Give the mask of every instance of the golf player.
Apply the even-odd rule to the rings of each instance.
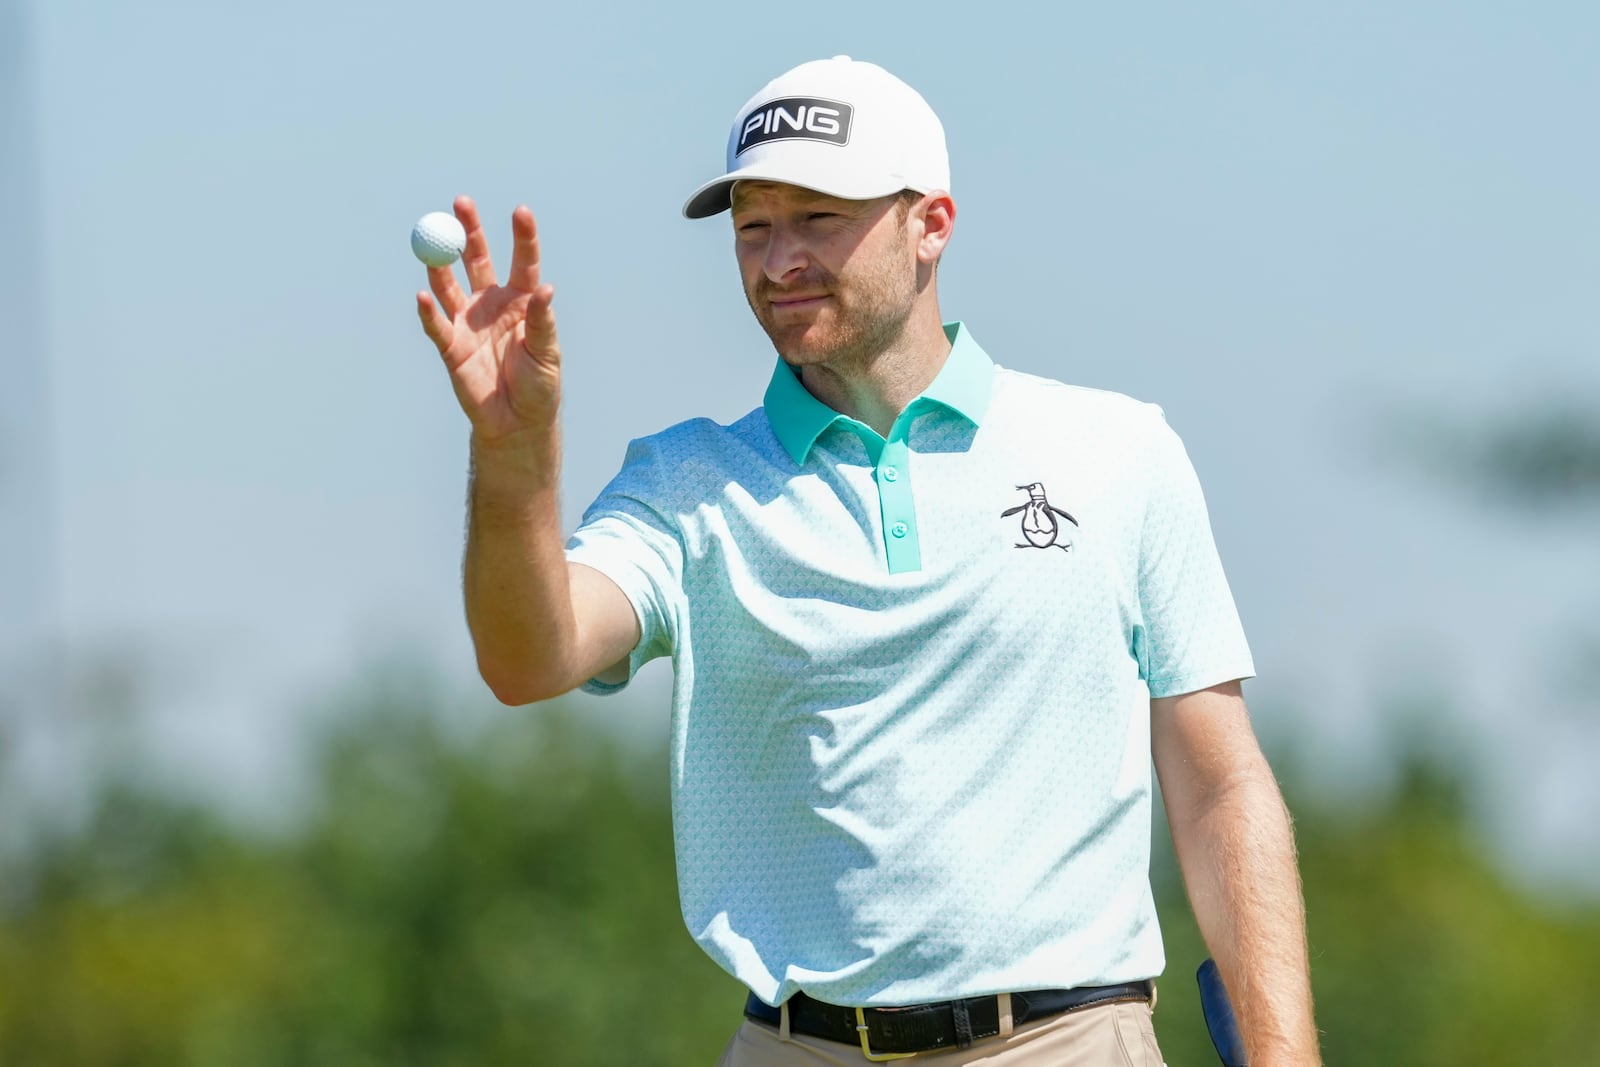
[[[644,661],[670,655],[676,670],[669,755],[682,916],[696,942],[750,992],[722,1065],[854,1064],[907,1056],[942,1065],[1160,1065],[1150,1014],[1164,957],[1148,876],[1153,760],[1193,910],[1233,997],[1253,1067],[1318,1064],[1301,896],[1289,816],[1250,725],[1239,682],[1254,670],[1189,459],[1158,407],[1005,369],[966,324],[942,319],[935,280],[957,220],[942,125],[920,94],[878,66],[839,57],[802,64],[769,83],[736,113],[723,172],[688,196],[686,217],[729,216],[746,299],[779,355],[760,405],[730,426],[699,418],[632,442],[619,472],[567,539],[559,521],[561,355],[532,212],[516,208],[510,273],[498,282],[473,202],[454,205],[467,233],[464,293],[449,268],[434,268],[416,302],[473,430],[464,592],[481,675],[505,704],[622,687]]]

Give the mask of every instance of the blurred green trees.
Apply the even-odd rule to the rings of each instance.
[[[223,1065],[709,1065],[738,1021],[742,990],[698,953],[678,915],[662,755],[629,755],[551,706],[506,713],[477,737],[439,729],[441,716],[423,700],[388,696],[349,716],[321,748],[317,799],[301,823],[276,833],[231,824],[150,789],[108,787],[87,823],[0,861],[0,1065],[27,1067]],[[1330,1063],[1429,1065],[1593,1062],[1600,1041],[1600,908],[1591,902],[1559,908],[1514,889],[1476,842],[1455,769],[1410,752],[1391,792],[1349,810],[1294,797],[1310,913],[1319,1013]],[[1192,971],[1203,955],[1168,856],[1158,845],[1157,880],[1170,957],[1156,1017],[1172,1067],[1214,1063],[1195,1000]]]
[[[1403,435],[1410,439],[1410,450],[1427,462],[1446,481],[1461,482],[1476,489],[1486,491],[1522,509],[1556,513],[1584,508],[1600,499],[1600,420],[1594,407],[1572,396],[1550,398],[1537,406],[1517,412],[1446,421],[1437,416],[1422,418]]]
[[[228,826],[148,790],[110,789],[83,830],[48,841],[0,869],[0,1065],[334,1065],[685,1064],[713,1059],[742,1003],[740,991],[691,942],[678,914],[663,765],[641,766],[548,708],[507,713],[495,730],[471,740],[451,739],[423,707],[385,706],[358,713],[325,745],[320,763],[321,798],[304,824],[285,836]]]

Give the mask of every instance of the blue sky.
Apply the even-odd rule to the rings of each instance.
[[[1300,740],[1331,783],[1371,762],[1386,708],[1414,693],[1445,693],[1455,731],[1494,750],[1496,783],[1545,855],[1600,855],[1582,814],[1600,800],[1582,759],[1595,730],[1551,678],[1570,629],[1600,593],[1589,530],[1485,510],[1391,453],[1373,426],[1420,411],[1478,417],[1556,395],[1600,400],[1599,7],[1577,3],[979,5],[535,5],[137,4],[59,0],[31,5],[37,254],[6,256],[0,281],[12,296],[39,287],[49,430],[47,513],[55,536],[46,630],[72,658],[133,646],[148,661],[156,722],[149,758],[260,798],[275,794],[302,711],[371,662],[402,648],[473,691],[457,589],[467,426],[411,310],[423,274],[406,247],[410,223],[464,191],[477,197],[503,258],[512,206],[527,201],[538,215],[567,358],[565,505],[570,523],[615,469],[628,439],[699,414],[729,421],[757,404],[774,357],[739,296],[726,221],[684,222],[681,199],[719,167],[727,123],[750,92],[793,63],[841,53],[882,63],[919,88],[946,122],[959,220],[941,275],[942,301],[1002,364],[1160,402],[1191,449],[1263,678],[1251,688],[1263,733]],[[666,689],[658,666],[633,700],[596,713],[659,730]]]

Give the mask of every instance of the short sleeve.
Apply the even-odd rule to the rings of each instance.
[[[598,570],[617,584],[634,608],[642,635],[628,659],[628,681],[645,662],[672,653],[676,645],[684,601],[682,541],[675,517],[660,488],[665,484],[659,452],[648,439],[631,442],[621,470],[588,509],[566,546],[567,560]],[[621,690],[628,682],[609,684],[591,678],[580,687],[587,692],[604,694]]]
[[[1200,483],[1180,438],[1167,424],[1160,409],[1154,406],[1143,471],[1147,490],[1142,520],[1138,582],[1141,623],[1135,644],[1142,674],[1153,697],[1174,696],[1254,674],[1253,661],[1215,543]]]

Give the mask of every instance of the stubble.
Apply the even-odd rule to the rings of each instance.
[[[916,300],[916,260],[905,246],[897,243],[869,262],[851,263],[840,277],[813,265],[802,278],[780,286],[761,274],[753,290],[746,287],[747,302],[781,358],[792,366],[827,364],[840,369],[867,365],[897,342],[913,312]],[[770,301],[782,293],[812,293],[822,291],[831,298],[816,316],[800,322],[779,322]]]

